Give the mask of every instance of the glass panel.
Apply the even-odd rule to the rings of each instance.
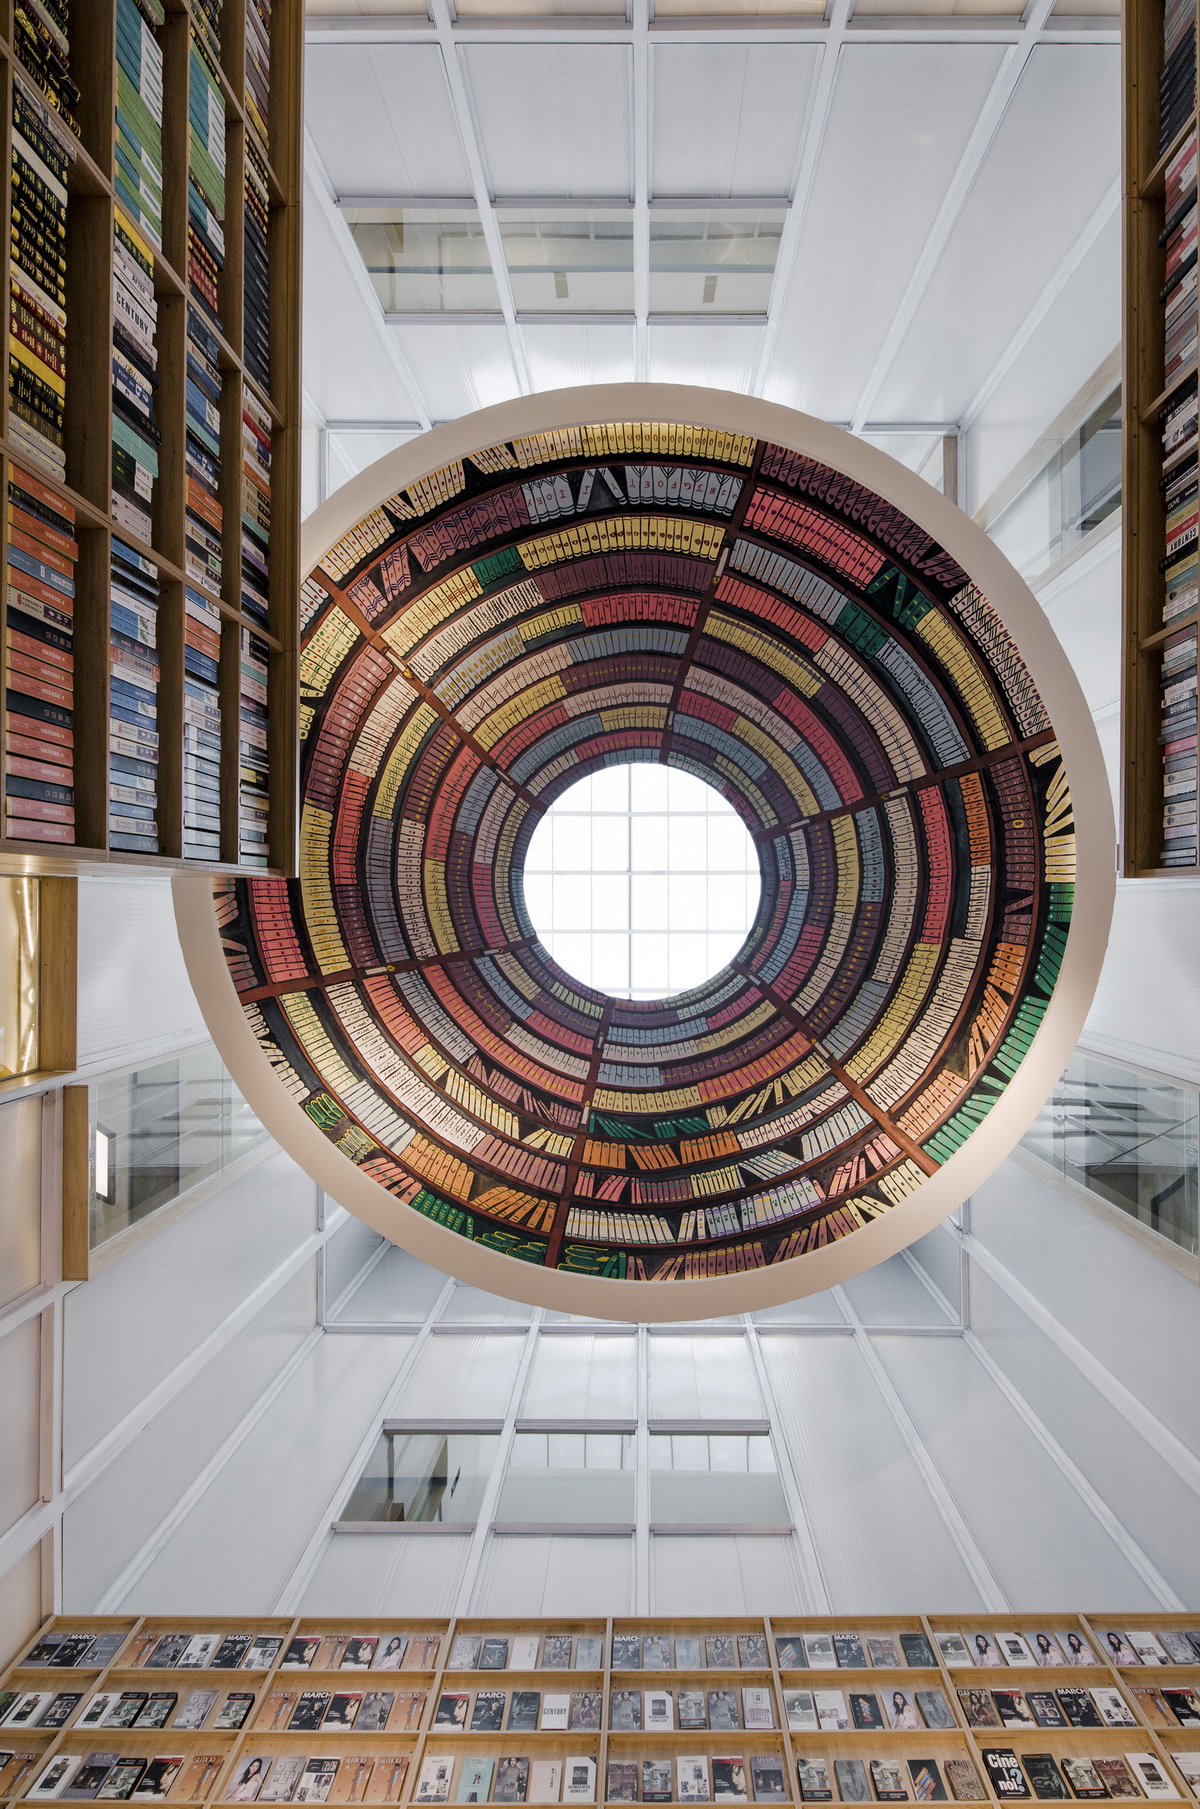
[[[633,313],[633,215],[628,209],[570,208],[500,208],[497,212],[515,305],[519,313]]]
[[[476,1521],[500,1442],[496,1434],[473,1434],[439,1431],[418,1433],[386,1431],[382,1433],[341,1517],[350,1521],[435,1522],[459,1523]]]
[[[662,1524],[786,1524],[790,1520],[769,1434],[657,1434],[650,1439],[650,1508],[652,1521]]]
[[[650,312],[664,314],[766,314],[786,209],[778,208],[739,208],[734,204],[714,209],[652,209],[650,215]]]
[[[40,893],[37,879],[16,877],[0,880],[0,1078],[35,1072],[39,1061],[39,996],[38,985]]]
[[[347,209],[344,216],[386,313],[499,312],[500,302],[478,213],[473,207],[458,209]]]
[[[496,1518],[505,1523],[631,1524],[635,1517],[635,1440],[631,1434],[587,1434],[580,1432],[516,1433]]]
[[[92,1148],[91,1245],[94,1249],[204,1180],[218,1173],[267,1139],[267,1133],[234,1085],[210,1043],[149,1067],[101,1079],[91,1089]]]
[[[1117,509],[1121,500],[1121,396],[1118,388],[1067,439],[989,526],[987,531],[1021,573],[1028,578],[1046,570]]]
[[[1198,1092],[1132,1071],[1077,1050],[1044,1109],[1022,1140],[1022,1145],[1054,1168],[1188,1252],[1197,1252],[1197,1164]]]

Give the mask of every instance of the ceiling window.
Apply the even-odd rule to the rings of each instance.
[[[517,1431],[497,1512],[499,1524],[632,1524],[635,1518],[635,1439],[632,1432],[577,1430]]]
[[[345,217],[386,314],[499,312],[500,301],[478,212],[473,208],[347,208]]]
[[[401,1524],[439,1523],[475,1524],[500,1441],[497,1434],[471,1431],[407,1429],[385,1426],[341,1516],[344,1523],[387,1522]]]
[[[633,313],[633,213],[627,208],[530,207],[499,207],[497,213],[516,310],[520,314]]]
[[[763,315],[767,311],[786,210],[782,207],[741,207],[731,204],[697,208],[652,208],[650,214],[650,311],[662,315]]]
[[[651,1432],[649,1439],[650,1519],[660,1525],[689,1525],[784,1524],[790,1521],[769,1432],[707,1431],[698,1425],[693,1431]]]

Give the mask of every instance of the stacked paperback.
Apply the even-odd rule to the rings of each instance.
[[[269,622],[268,597],[268,567],[270,522],[271,420],[247,387],[243,396],[242,441],[241,600],[242,612],[266,628]]]
[[[183,709],[184,739],[183,777],[184,783],[183,850],[184,857],[212,861],[220,859],[220,712],[218,688],[221,618],[217,605],[197,589],[189,585],[185,589],[184,704]]]
[[[13,130],[11,164],[9,391],[9,434],[24,453],[61,481],[65,473],[66,265],[67,176],[71,159],[58,120],[24,83],[16,79],[13,90]]]
[[[163,117],[163,55],[153,30],[165,22],[160,0],[117,0],[116,19],[117,80],[115,152],[115,185],[118,202],[143,235],[158,250],[162,244],[163,180],[162,127]]]
[[[247,368],[254,379],[265,389],[269,389],[269,272],[267,242],[269,195],[266,166],[251,140],[247,139],[246,151],[244,238],[244,351]]]
[[[1195,622],[1167,638],[1163,646],[1160,687],[1162,721],[1160,735],[1164,764],[1162,865],[1195,865],[1197,858],[1197,630]]]
[[[1164,60],[1159,82],[1160,120],[1159,153],[1165,152],[1195,109],[1195,41],[1196,19],[1195,8],[1185,0],[1167,0],[1164,12]]]
[[[271,15],[271,0],[246,0],[245,79],[244,100],[248,117],[259,133],[264,145],[269,142],[270,27]]]
[[[13,48],[24,75],[30,77],[45,100],[73,134],[79,136],[75,112],[81,94],[70,73],[68,0],[15,0],[13,11]]]
[[[114,535],[111,544],[110,616],[109,795],[108,812],[109,846],[114,850],[142,853],[158,852],[156,817],[159,736],[157,726],[157,641],[158,567]]]
[[[75,841],[73,775],[73,619],[76,551],[73,509],[31,473],[13,465],[9,478],[6,628],[7,685],[6,704],[5,835],[22,839],[70,844]]]
[[[268,814],[269,768],[267,749],[267,671],[268,649],[266,643],[246,628],[242,628],[239,669],[239,863],[245,866],[265,868],[268,864]]]
[[[186,466],[185,567],[189,580],[219,597],[222,583],[222,532],[223,512],[219,497],[220,475],[220,420],[221,374],[218,364],[219,344],[196,310],[189,305],[187,317],[186,370]]]
[[[189,191],[187,277],[190,295],[206,312],[219,332],[218,279],[224,263],[225,173],[225,114],[216,61],[201,13],[191,32],[189,64]]]
[[[114,250],[112,382],[112,517],[122,530],[149,545],[152,540],[153,485],[158,474],[157,448],[161,438],[154,411],[154,393],[158,383],[156,339],[157,307],[153,286],[153,254],[149,245],[118,205],[114,219]]]
[[[1196,361],[1197,332],[1196,280],[1197,276],[1197,209],[1196,205],[1197,135],[1193,128],[1173,158],[1166,171],[1164,200],[1165,224],[1159,241],[1165,249],[1165,283],[1160,297],[1165,306],[1165,380],[1169,385],[1181,371]]]

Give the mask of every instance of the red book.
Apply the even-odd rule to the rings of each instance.
[[[19,487],[73,524],[75,520],[75,511],[73,505],[63,499],[40,479],[31,475],[22,468],[14,464],[11,469],[12,481]]]
[[[14,797],[5,797],[7,813],[10,817],[34,818],[45,822],[74,825],[74,805],[60,805],[39,800]]]
[[[78,543],[49,524],[32,515],[13,502],[9,506],[9,520],[26,534],[73,561],[78,558]]]
[[[9,819],[6,826],[9,837],[17,839],[28,839],[69,844],[74,842],[74,823],[44,822],[26,818]]]
[[[60,782],[70,782],[66,776],[70,773],[73,761],[72,749],[60,747],[52,742],[45,742],[26,735],[10,733],[8,737],[9,756],[21,756],[29,762],[42,766],[49,762],[57,762],[54,771]],[[51,777],[47,771],[26,776]],[[16,760],[12,759],[12,770],[18,770]]]
[[[64,673],[71,673],[73,669],[73,655],[61,649],[53,647],[10,626],[7,630],[7,642],[10,647],[46,665],[57,668]]]
[[[7,717],[10,745],[14,745],[17,737],[38,743],[52,742],[68,750],[73,748],[73,733],[71,729],[55,724],[43,722],[37,718],[10,711]]]

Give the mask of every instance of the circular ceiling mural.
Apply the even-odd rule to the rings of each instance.
[[[274,1134],[339,1201],[427,1261],[497,1292],[578,1312],[630,1319],[696,1317],[792,1299],[866,1268],[931,1228],[992,1169],[1035,1115],[1077,1038],[1102,956],[1114,884],[1111,811],[1099,748],[1070,670],[1033,598],[981,531],[904,468],[839,431],[765,403],[709,392],[636,385],[533,397],[439,428],[372,467],[307,523],[300,674],[301,796],[299,879],[176,882],[185,953],[212,1031],[237,1081]],[[702,987],[661,1000],[615,999],[572,980],[537,939],[523,900],[522,861],[545,810],[583,775],[626,762],[667,763],[719,789],[754,836],[762,872],[761,905],[741,952]]]

